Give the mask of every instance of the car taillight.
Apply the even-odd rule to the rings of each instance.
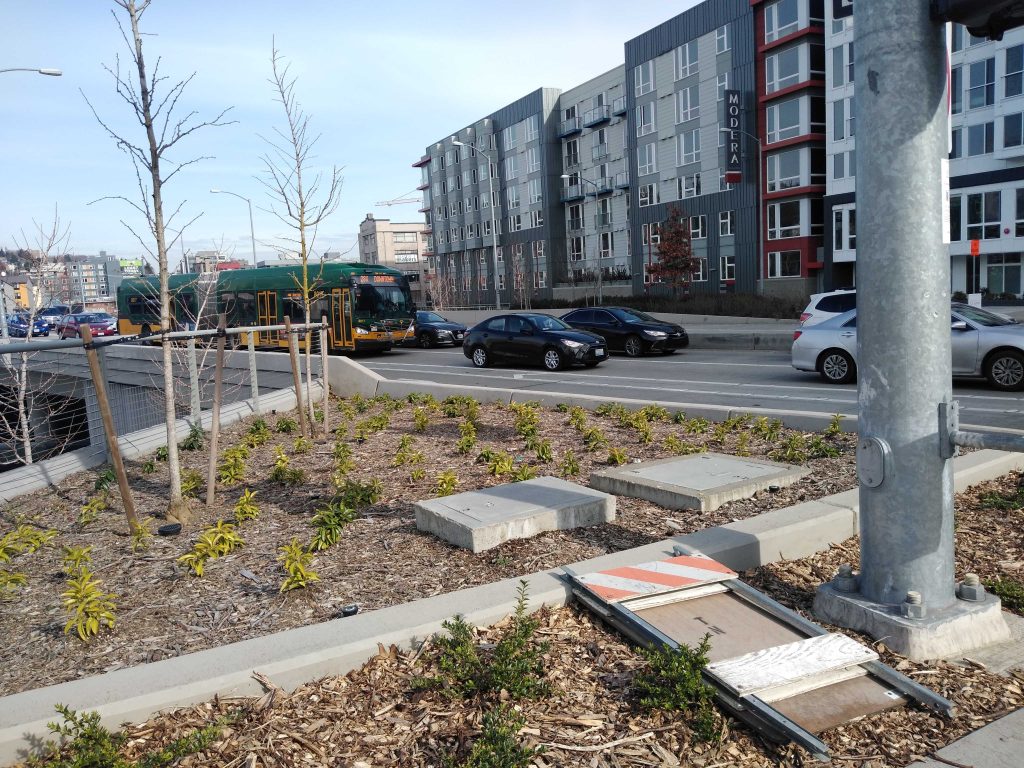
[[[802,323],[804,322],[812,316],[811,313],[806,312],[804,312],[800,314],[799,322]]]
[[[802,334],[802,330],[795,330],[793,333],[793,341],[797,340]]]

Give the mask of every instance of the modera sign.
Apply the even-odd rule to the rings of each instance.
[[[725,182],[730,184],[738,183],[742,180],[741,161],[741,131],[740,127],[741,105],[740,90],[725,90],[725,117],[728,134],[726,149],[726,165]]]

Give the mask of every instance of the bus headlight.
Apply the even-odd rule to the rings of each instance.
[[[365,329],[357,326],[354,329],[356,335],[367,335],[370,333]]]

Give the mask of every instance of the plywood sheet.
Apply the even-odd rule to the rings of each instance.
[[[772,702],[770,706],[808,731],[818,733],[858,718],[906,704],[906,699],[883,682],[871,676],[863,676],[811,691],[790,698]]]

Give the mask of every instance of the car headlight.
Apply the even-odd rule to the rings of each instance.
[[[656,338],[663,338],[668,335],[666,332],[654,330],[644,330],[643,333],[651,337]]]
[[[565,346],[573,350],[578,349],[584,346],[583,343],[566,339],[563,339],[562,342]]]
[[[357,326],[354,329],[356,335],[368,335],[369,332],[365,329]]]

